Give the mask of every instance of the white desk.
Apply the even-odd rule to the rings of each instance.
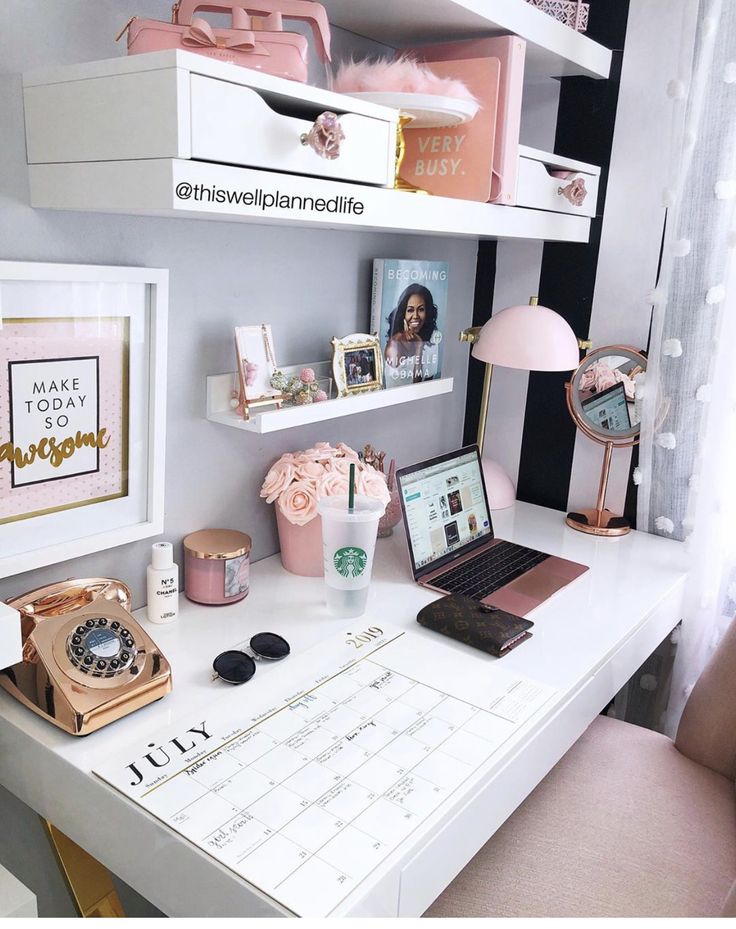
[[[38,916],[36,899],[33,893],[4,868],[0,865],[0,918],[32,918]]]
[[[558,688],[554,698],[495,753],[493,757],[344,901],[336,916],[419,916],[546,774],[679,620],[679,609],[686,573],[682,545],[639,532],[617,540],[595,539],[565,527],[563,514],[524,504],[494,515],[496,535],[589,565],[591,570],[532,613],[534,637],[503,659],[503,666]],[[169,916],[257,916],[283,913],[279,906],[89,773],[109,755],[223,697],[234,705],[255,697],[264,674],[289,676],[289,662],[259,666],[256,678],[240,688],[210,681],[211,659],[220,651],[267,629],[286,636],[295,654],[356,623],[329,618],[323,605],[322,579],[297,578],[284,572],[277,555],[253,566],[251,595],[240,604],[211,609],[184,602],[179,621],[169,627],[144,624],[173,664],[174,692],[163,700],[85,738],[74,739],[32,714],[4,692],[0,692],[0,783],[49,820]],[[388,540],[379,540],[369,610],[360,627],[380,618],[394,625],[415,627],[415,613],[435,596],[413,584],[401,530]],[[442,648],[464,648],[426,630],[418,630]],[[490,675],[495,659],[488,658]]]

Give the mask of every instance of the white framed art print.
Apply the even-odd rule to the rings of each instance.
[[[14,262],[0,262],[0,578],[158,534],[163,531],[163,509],[168,271],[160,269]]]

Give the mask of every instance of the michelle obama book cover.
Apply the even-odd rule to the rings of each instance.
[[[391,388],[441,378],[443,341],[447,308],[449,267],[447,262],[435,261],[390,259],[374,259],[370,331],[379,334],[384,363],[384,387]]]

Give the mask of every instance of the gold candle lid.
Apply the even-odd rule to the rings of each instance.
[[[185,550],[197,558],[204,559],[228,559],[242,556],[250,552],[252,544],[250,536],[237,530],[221,529],[206,529],[191,533],[184,538],[183,543]]]

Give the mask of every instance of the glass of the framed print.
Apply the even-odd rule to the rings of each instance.
[[[168,271],[158,269],[0,262],[0,522],[0,577],[158,534],[163,530],[163,480],[165,429],[166,329]]]
[[[247,411],[248,406],[259,406],[274,403],[280,406],[283,398],[281,392],[271,386],[271,379],[276,371],[271,325],[266,324],[235,327],[235,341],[241,401]]]

